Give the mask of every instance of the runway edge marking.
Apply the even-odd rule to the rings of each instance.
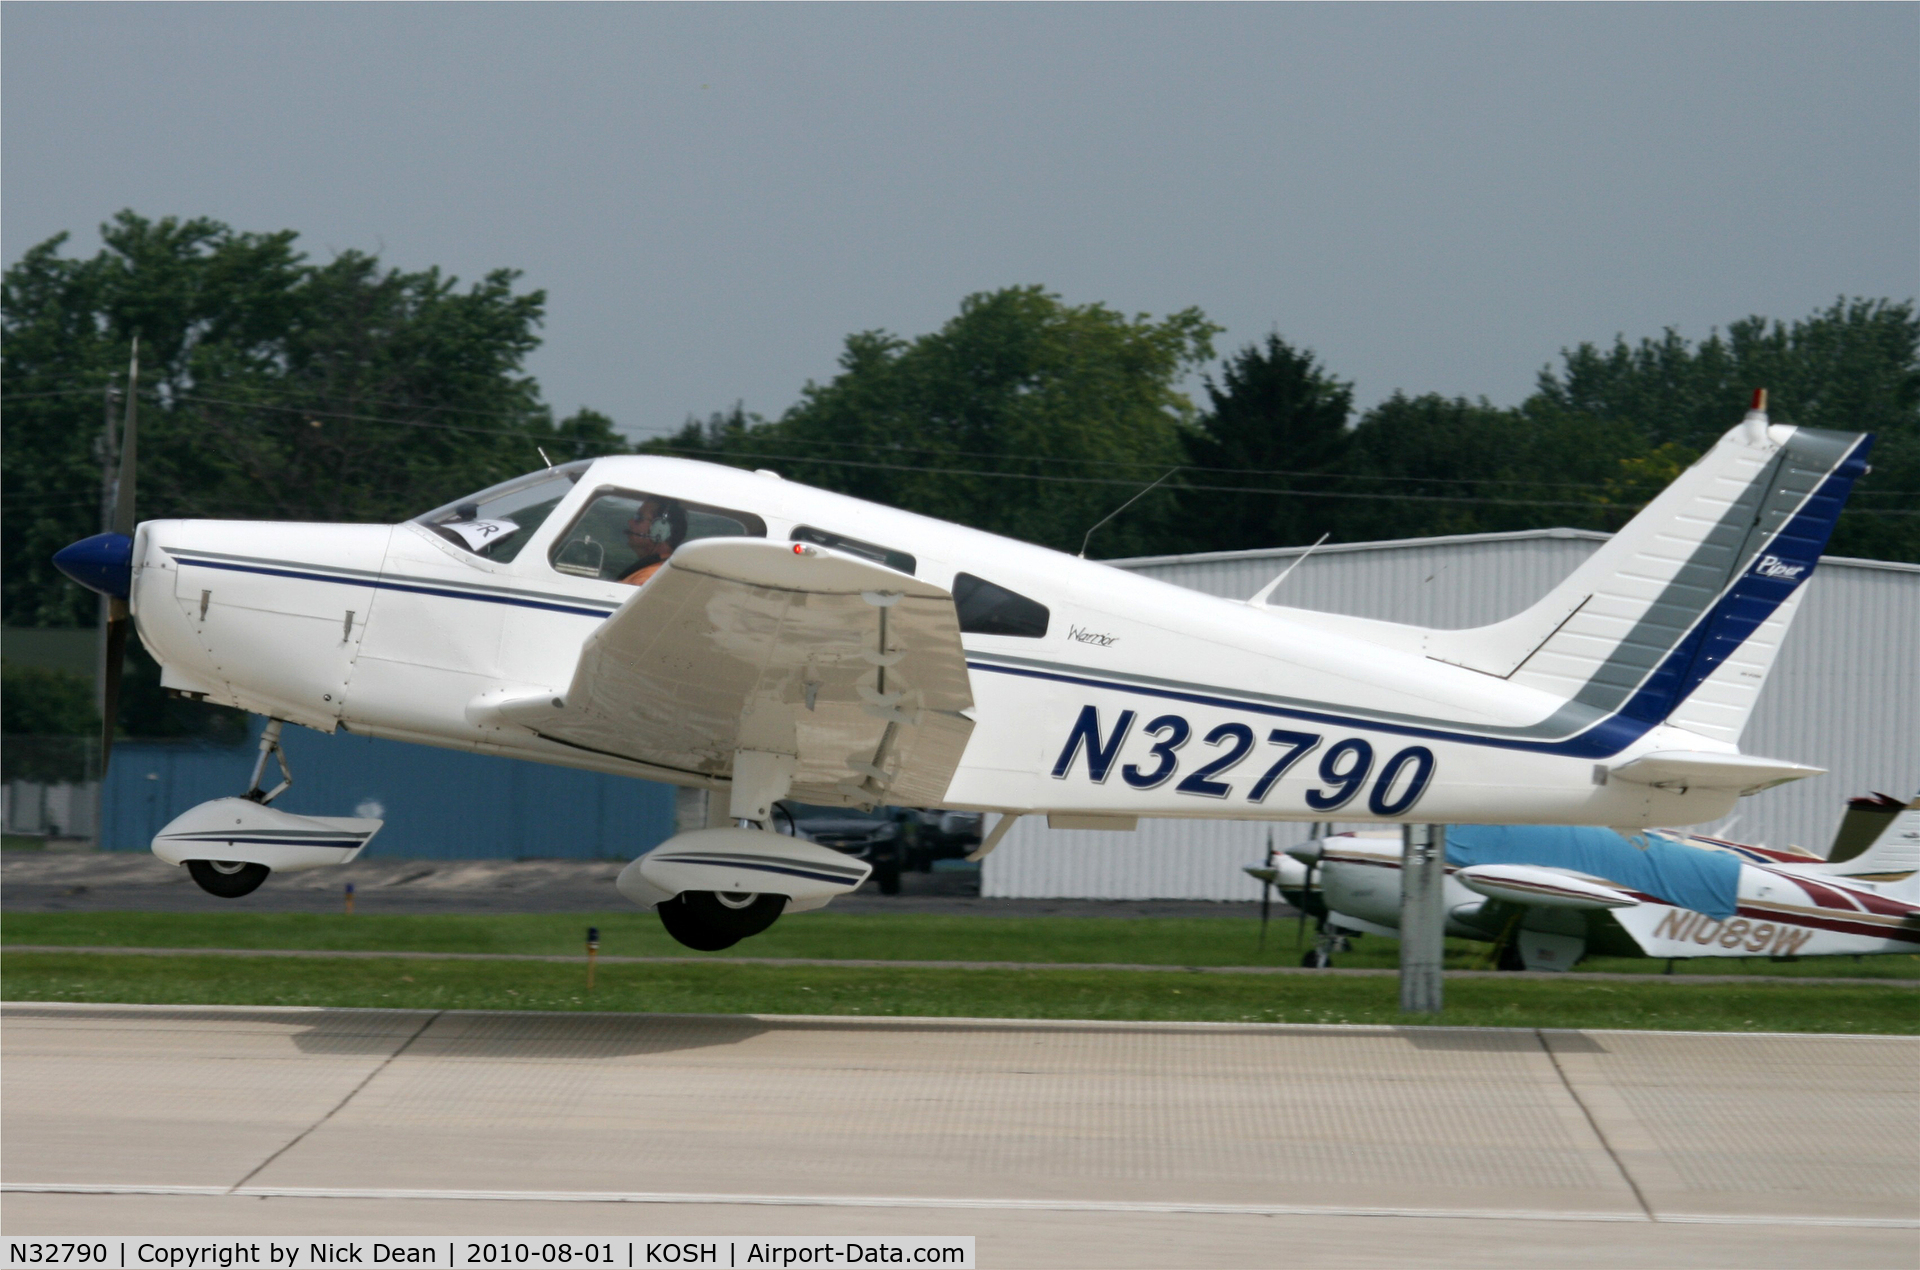
[[[0,1183],[0,1193],[311,1199],[365,1199],[678,1205],[823,1207],[1191,1214],[1233,1216],[1331,1216],[1609,1223],[1920,1229],[1920,1219],[1795,1215],[1647,1214],[1632,1212],[1414,1208],[1313,1205],[1218,1204],[1200,1202],[886,1196],[791,1195],[648,1192],[529,1191],[445,1189],[249,1187],[58,1183]]]
[[[1505,1026],[1411,1023],[1334,1024],[1289,1022],[1181,1020],[1115,1020],[1032,1017],[802,1014],[473,1009],[448,1008],[438,1011],[450,1017],[485,1016],[554,1019],[752,1020],[767,1023],[896,1026],[950,1025],[1098,1030],[1147,1030],[1270,1033],[1295,1032],[1402,1034],[1412,1031],[1521,1034],[1548,1033],[1582,1033],[1593,1035],[1701,1037],[1748,1041],[1759,1039],[1804,1039],[1920,1043],[1920,1037],[1910,1033],[1860,1033],[1670,1030],[1657,1029]],[[287,1014],[346,1013],[376,1015],[422,1015],[436,1012],[432,1007],[362,1007],[311,1005],[254,1005],[246,1004],[0,1000],[0,1013],[15,1010],[122,1010],[132,1012],[197,1011],[213,1013],[257,1012]]]

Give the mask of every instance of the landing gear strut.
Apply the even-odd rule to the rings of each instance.
[[[269,804],[293,784],[287,757],[280,743],[283,721],[271,718],[261,736],[258,756],[244,798],[263,806]],[[265,864],[195,859],[184,861],[190,875],[201,889],[219,898],[239,898],[256,890],[272,872]],[[270,756],[277,759],[282,779],[272,790],[263,789],[262,782]]]
[[[1334,954],[1351,951],[1352,943],[1347,933],[1341,928],[1331,926],[1323,918],[1318,925],[1316,940],[1303,954],[1300,965],[1305,968],[1327,968],[1332,966]]]

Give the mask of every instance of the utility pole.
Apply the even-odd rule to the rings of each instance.
[[[1437,1014],[1442,1010],[1442,970],[1445,920],[1444,897],[1445,825],[1436,824],[1408,824],[1403,827],[1403,862],[1401,872],[1400,958],[1400,1007],[1404,1013]]]
[[[109,374],[103,393],[103,428],[97,448],[101,459],[100,514],[100,532],[111,532],[117,491],[117,444],[114,425],[115,406],[118,399],[115,378]],[[97,713],[104,717],[106,706],[106,655],[110,600],[102,594],[98,598],[96,638],[97,642],[95,696]],[[83,774],[92,774],[94,782],[93,811],[93,836],[95,851],[104,847],[104,771],[95,771],[96,762],[91,752],[96,742],[90,739]]]

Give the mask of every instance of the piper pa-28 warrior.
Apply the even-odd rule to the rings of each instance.
[[[1879,837],[1857,854],[1823,858],[1797,847],[1771,848],[1678,831],[1622,832],[1596,827],[1464,825],[1447,827],[1443,902],[1447,936],[1492,943],[1503,968],[1566,971],[1587,954],[1670,959],[1920,953],[1920,796],[1889,819]],[[1399,938],[1402,844],[1398,836],[1359,830],[1301,842],[1247,872],[1320,921],[1319,937],[1303,956],[1305,966],[1328,966],[1344,938],[1357,933]]]
[[[1870,436],[1769,424],[1763,402],[1577,571],[1529,610],[1482,630],[1433,630],[1272,605],[1272,585],[1246,602],[1210,597],[1040,547],[744,470],[666,457],[608,457],[553,466],[459,499],[397,526],[135,519],[135,399],[130,395],[114,529],[59,553],[68,575],[112,598],[106,651],[112,692],[129,618],[172,691],[268,717],[250,789],[185,812],[152,845],[216,896],[248,893],[271,872],[352,860],[380,822],[277,812],[261,782],[284,722],[633,776],[711,790],[708,828],[674,836],[628,865],[617,885],[690,947],[717,949],[860,886],[867,864],[768,828],[774,804],[941,806],[1002,813],[978,856],[1020,815],[1047,814],[1055,825],[1128,828],[1143,816],[1321,821],[1342,810],[1371,821],[1654,825],[1722,818],[1740,795],[1821,769],[1740,753],[1735,742],[1872,440]]]

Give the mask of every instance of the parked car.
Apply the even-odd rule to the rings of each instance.
[[[908,867],[920,872],[928,872],[936,860],[959,858],[971,853],[982,842],[982,813],[934,809],[903,810],[903,814],[911,819],[913,827],[907,854]]]
[[[934,861],[968,855],[980,841],[981,817],[978,813],[881,807],[865,810],[855,807],[831,807],[787,801],[777,804],[775,827],[871,863],[875,883],[883,894],[899,894],[903,870],[929,871]]]

